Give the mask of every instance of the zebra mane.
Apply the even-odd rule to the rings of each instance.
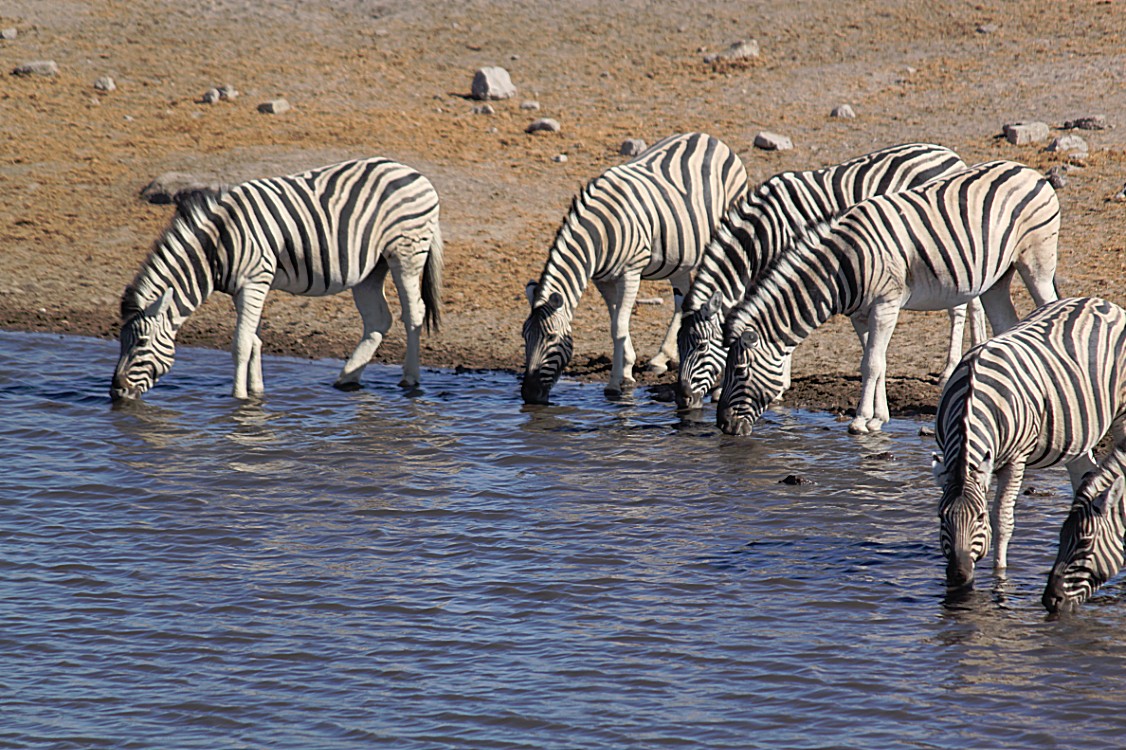
[[[136,315],[168,289],[170,276],[181,277],[186,267],[196,269],[197,273],[201,272],[198,261],[184,256],[194,255],[205,263],[208,276],[212,272],[216,253],[214,234],[216,208],[225,190],[199,189],[179,193],[176,197],[176,211],[169,224],[154,243],[145,260],[123,293],[120,306],[122,321]],[[213,287],[213,279],[195,279],[196,286],[209,290]],[[196,306],[203,301],[197,299]]]

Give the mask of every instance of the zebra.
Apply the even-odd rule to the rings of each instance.
[[[421,327],[438,330],[443,253],[437,192],[423,175],[402,164],[379,157],[349,161],[285,177],[253,180],[219,191],[199,191],[182,198],[171,221],[121,298],[120,356],[111,385],[112,400],[137,399],[173,366],[176,334],[184,321],[216,290],[233,296],[238,318],[233,344],[234,372],[233,397],[242,399],[263,393],[259,324],[267,292],[273,288],[300,295],[322,296],[350,289],[363,321],[363,335],[334,384],[344,390],[358,389],[361,375],[392,323],[383,288],[389,269],[398,290],[407,340],[401,386],[414,387],[419,381],[419,340]]]
[[[879,194],[896,192],[966,168],[965,164],[951,149],[927,143],[909,143],[886,148],[836,165],[812,171],[779,173],[745,195],[724,217],[706,251],[682,305],[682,319],[677,345],[679,362],[677,404],[680,409],[701,409],[704,396],[718,385],[726,352],[722,339],[722,323],[727,312],[743,298],[746,289],[795,239],[807,235],[825,236],[832,219],[860,200]],[[951,346],[943,381],[960,358],[965,307],[951,308]],[[984,321],[975,302],[974,343],[984,339]]]
[[[1123,476],[1126,445],[1119,443],[1098,469],[1087,474],[1076,491],[1070,511],[1061,528],[1058,552],[1042,596],[1042,604],[1051,614],[1073,608],[1085,601],[1103,584],[1120,571],[1126,562],[1126,480]]]
[[[947,561],[946,578],[950,588],[962,588],[972,583],[975,563],[988,553],[992,534],[996,532],[995,569],[1007,568],[1007,549],[1014,525],[1014,504],[1026,471],[1065,462],[1074,489],[1078,488],[1085,474],[1095,468],[1092,450],[1110,432],[1126,438],[1126,310],[1099,298],[1069,298],[1045,304],[1007,332],[970,351],[961,361],[940,397],[936,418],[936,440],[942,455],[935,455],[933,474],[943,493],[938,508],[941,547]],[[998,483],[990,517],[987,513],[989,483],[995,475]]]
[[[867,198],[844,213],[824,239],[800,239],[791,250],[780,255],[725,320],[725,344],[729,347],[716,419],[724,433],[746,435],[771,400],[782,392],[785,356],[834,314],[848,314],[863,344],[861,397],[848,432],[855,434],[879,430],[889,419],[885,392],[886,350],[901,308],[924,310],[949,308],[980,295],[993,332],[1003,332],[1018,322],[1009,289],[1014,271],[1019,271],[1037,305],[1056,299],[1054,280],[1060,209],[1055,192],[1041,174],[1014,162],[995,160],[896,194]]]
[[[637,358],[629,334],[630,317],[641,279],[669,279],[674,290],[673,317],[658,354],[650,362],[651,372],[666,372],[668,360],[676,356],[675,345],[683,294],[719,219],[744,192],[747,178],[745,168],[738,156],[720,140],[701,132],[668,136],[632,160],[611,168],[591,181],[577,195],[557,234],[538,282],[528,282],[526,293],[531,309],[523,328],[526,363],[521,395],[526,403],[546,403],[553,386],[570,360],[573,350],[571,323],[574,311],[587,284],[592,280],[608,305],[614,358],[606,393],[612,396],[634,380],[632,369]]]

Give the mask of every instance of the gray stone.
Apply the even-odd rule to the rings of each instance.
[[[552,161],[556,163],[566,163],[568,160],[568,156],[565,154],[558,154],[552,158]]]
[[[723,60],[734,60],[751,59],[759,57],[760,53],[760,48],[756,39],[747,39],[734,42],[722,52],[714,54],[705,55],[704,62],[711,63]]]
[[[1019,122],[1003,125],[1003,132],[1007,141],[1014,145],[1024,145],[1045,141],[1049,136],[1050,131],[1048,124],[1041,122]]]
[[[167,172],[155,178],[141,190],[140,197],[147,202],[155,204],[169,204],[178,202],[179,198],[190,193],[201,191],[222,192],[226,186],[221,183],[206,180],[191,174],[179,172]]]
[[[1066,129],[1101,130],[1108,128],[1107,120],[1105,115],[1094,115],[1066,121],[1062,127]]]
[[[836,107],[831,111],[830,116],[837,118],[845,118],[849,119],[857,117],[852,107],[848,104],[843,104]]]
[[[9,27],[0,29],[0,40],[7,41],[15,40],[18,35],[18,30],[14,27]]]
[[[201,100],[202,103],[210,104],[218,102],[221,97],[219,90],[216,88],[211,88],[202,95]]]
[[[471,111],[475,114],[487,115],[491,115],[495,114],[495,109],[489,104],[484,104],[477,106],[473,107]]]
[[[980,34],[991,34],[996,33],[999,29],[998,25],[994,23],[987,23],[977,27],[976,32]]]
[[[283,98],[279,98],[265,102],[259,104],[257,108],[258,112],[268,114],[279,114],[290,110],[291,106],[287,100]]]
[[[621,145],[619,151],[620,155],[629,157],[633,157],[638,155],[645,151],[647,145],[645,141],[641,139],[632,138],[624,141]]]
[[[1068,174],[1069,170],[1067,165],[1055,165],[1048,170],[1045,174],[1046,179],[1055,189],[1059,189],[1067,185],[1068,179]]]
[[[1053,139],[1046,148],[1045,150],[1051,152],[1060,152],[1070,154],[1081,154],[1086,155],[1089,150],[1087,143],[1082,137],[1074,134],[1064,134]]]
[[[57,63],[51,59],[44,61],[35,61],[24,63],[18,66],[11,71],[12,75],[23,76],[45,76],[49,77],[58,75],[59,71]]]
[[[785,136],[766,131],[758,133],[755,137],[753,145],[758,148],[765,150],[774,151],[791,150],[793,146],[791,139]]]
[[[540,109],[540,105],[538,101],[532,100],[525,100],[520,105],[520,109],[525,110],[533,111],[537,111]]]
[[[471,91],[472,98],[479,100],[498,100],[512,98],[516,93],[516,88],[512,83],[508,71],[501,67],[493,66],[479,69],[474,76]]]
[[[104,92],[111,92],[116,90],[116,84],[113,78],[108,76],[102,76],[94,81],[93,86],[96,90]]]
[[[220,100],[230,101],[235,99],[239,96],[239,92],[232,86],[225,84],[217,88]]]
[[[558,121],[550,118],[541,118],[534,121],[528,125],[525,132],[539,134],[555,133],[560,132],[561,127]]]
[[[1124,184],[1122,189],[1112,197],[1115,201],[1126,201],[1126,184]]]

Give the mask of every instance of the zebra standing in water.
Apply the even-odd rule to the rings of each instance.
[[[1058,553],[1042,596],[1042,603],[1048,611],[1054,613],[1077,606],[1088,599],[1098,588],[1121,570],[1126,561],[1126,480],[1123,476],[1126,444],[1116,444],[1114,452],[1104,460],[1097,471],[1087,474],[1077,490],[1070,511],[1061,528]]]
[[[1118,443],[1126,434],[1126,311],[1098,298],[1062,299],[1042,306],[1010,330],[966,354],[943,391],[936,414],[936,440],[943,455],[935,457],[934,472],[942,493],[939,509],[941,547],[947,560],[946,580],[952,589],[972,583],[975,563],[988,553],[992,534],[996,533],[995,569],[1007,567],[1007,549],[1014,525],[1014,506],[1026,470],[1065,462],[1075,490],[1085,473],[1095,468],[1091,451],[1108,432],[1113,432]],[[991,516],[987,516],[989,483],[995,475],[998,483]]]
[[[741,196],[746,186],[746,171],[739,157],[718,139],[698,132],[668,137],[630,161],[610,169],[587,184],[575,200],[555,238],[539,282],[530,282],[525,290],[532,309],[523,327],[527,363],[521,391],[525,403],[546,403],[550,391],[568,363],[573,351],[571,324],[574,311],[587,284],[592,280],[608,305],[613,346],[612,370],[606,392],[612,395],[634,380],[632,370],[636,357],[629,334],[629,321],[641,279],[669,279],[674,291],[673,317],[659,353],[651,360],[650,368],[657,373],[667,370],[667,361],[674,356],[682,297],[716,225],[731,204]]]
[[[993,331],[1000,334],[1018,322],[1009,289],[1014,271],[1019,271],[1037,305],[1056,299],[1054,279],[1060,210],[1055,192],[1041,174],[1014,162],[989,162],[903,192],[866,199],[847,211],[823,240],[800,240],[793,249],[780,255],[725,322],[725,341],[729,347],[716,423],[728,434],[750,434],[753,423],[783,388],[784,360],[802,340],[835,314],[849,315],[864,345],[860,402],[849,428],[851,434],[878,430],[889,418],[885,394],[886,350],[901,308],[920,310],[946,309],[980,296]]]
[[[722,339],[723,316],[743,298],[747,286],[761,275],[774,259],[803,235],[825,236],[833,219],[859,201],[875,195],[901,191],[966,168],[954,151],[937,145],[914,143],[887,148],[834,166],[807,172],[784,172],[771,177],[756,190],[750,191],[726,214],[707,249],[683,303],[682,322],[678,337],[679,371],[677,402],[680,409],[699,409],[705,395],[718,385],[726,352]],[[943,378],[947,377],[961,355],[965,308],[951,309],[951,348]],[[984,339],[984,323],[975,302],[974,344]]]
[[[262,393],[261,342],[257,332],[266,296],[271,288],[314,297],[351,289],[363,322],[363,335],[334,384],[345,390],[358,388],[361,375],[392,323],[383,288],[388,269],[399,292],[407,343],[401,386],[413,387],[419,380],[419,338],[422,325],[436,329],[440,320],[442,253],[438,197],[428,179],[409,167],[379,157],[341,163],[291,176],[245,182],[220,193],[197,192],[179,203],[176,215],[121,298],[121,349],[110,392],[114,401],[138,398],[172,367],[179,326],[216,290],[232,295],[238,315],[232,353],[235,361],[233,397],[242,399]]]

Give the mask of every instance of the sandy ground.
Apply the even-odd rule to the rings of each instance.
[[[932,141],[952,147],[968,162],[1007,157],[1043,170],[1069,161],[1039,145],[1015,146],[998,137],[1004,123],[1039,119],[1056,127],[1068,120],[1101,113],[1114,128],[1080,132],[1091,148],[1060,190],[1063,215],[1059,288],[1064,296],[1096,294],[1126,304],[1126,203],[1113,200],[1126,178],[1126,3],[1103,0],[994,2],[865,0],[846,4],[816,0],[782,3],[693,0],[546,3],[492,0],[391,0],[324,3],[228,0],[184,4],[157,0],[17,0],[0,5],[0,29],[16,28],[16,38],[0,41],[0,328],[115,337],[118,297],[172,214],[171,207],[145,204],[138,193],[155,176],[174,170],[225,183],[298,171],[357,156],[384,155],[412,165],[430,177],[441,195],[447,254],[444,327],[424,341],[424,366],[521,369],[525,281],[537,276],[556,228],[578,187],[616,162],[621,141],[700,129],[724,139],[744,160],[753,184],[781,170],[819,167],[902,141]],[[276,294],[268,304],[262,335],[268,352],[314,357],[344,357],[360,332],[349,295],[315,300]],[[834,319],[797,350],[790,404],[842,411],[857,398],[859,349],[847,320]],[[947,324],[944,313],[904,313],[892,343],[890,392],[899,413],[933,410]],[[576,316],[574,376],[605,379],[610,349],[605,307],[590,293]],[[229,298],[217,294],[182,329],[180,343],[227,348],[234,319]],[[635,343],[642,360],[654,353],[672,307],[668,286],[649,282],[640,296],[663,298],[665,304],[639,307],[634,318]],[[484,116],[467,97],[475,69],[488,65],[507,67],[519,92]],[[711,65],[702,58],[744,37],[758,39],[762,56],[749,64]],[[60,72],[51,78],[8,75],[15,66],[34,60],[56,60]],[[795,149],[769,153],[751,147],[762,129],[788,135]],[[555,117],[563,126],[557,135],[528,135],[523,129],[535,117]],[[377,357],[398,362],[404,336],[397,325]],[[203,92],[224,83],[239,90],[235,100],[203,104]],[[282,96],[294,106],[282,115],[259,114],[257,104]],[[112,76],[118,89],[101,93],[92,86],[99,76]],[[847,102],[857,118],[830,118],[829,111]],[[539,101],[539,112],[520,109],[526,100]],[[642,386],[672,382],[643,375]]]

